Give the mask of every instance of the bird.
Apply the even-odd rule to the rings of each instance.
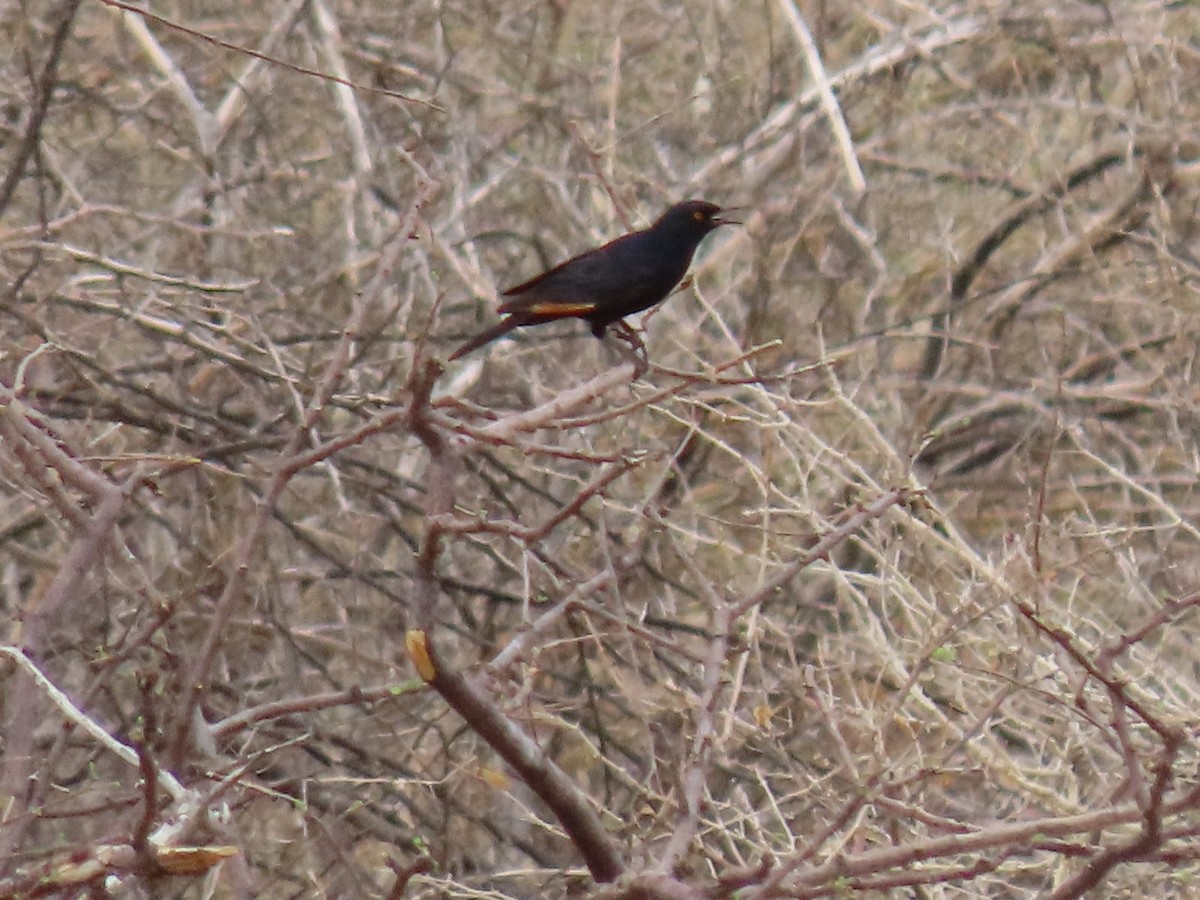
[[[509,299],[500,306],[501,321],[467,341],[449,356],[451,362],[518,328],[569,318],[587,320],[594,336],[602,339],[608,326],[618,323],[637,348],[641,343],[623,319],[664,301],[683,278],[701,241],[711,232],[724,225],[742,224],[724,215],[728,211],[708,201],[693,199],[672,205],[650,227],[629,233],[563,262],[546,271],[501,293]]]

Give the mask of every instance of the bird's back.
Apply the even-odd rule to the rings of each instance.
[[[535,278],[506,290],[503,295],[512,298],[500,307],[501,313],[519,313],[545,303],[594,306],[594,312],[580,315],[594,323],[607,324],[650,307],[665,298],[686,272],[698,242],[689,235],[678,236],[649,229],[620,237],[603,246],[568,260]]]

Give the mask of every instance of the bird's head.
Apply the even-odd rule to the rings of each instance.
[[[661,225],[704,233],[725,225],[741,224],[741,221],[728,217],[729,209],[723,209],[715,204],[702,200],[688,200],[675,205],[666,211],[655,224],[655,228]]]

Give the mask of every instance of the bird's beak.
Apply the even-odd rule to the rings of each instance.
[[[728,217],[730,213],[738,213],[742,209],[739,207],[722,208],[718,213],[714,215],[711,221],[715,227],[726,225],[739,225],[743,224],[741,219]]]

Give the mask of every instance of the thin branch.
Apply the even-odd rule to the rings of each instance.
[[[69,722],[73,722],[94,739],[102,747],[132,767],[138,768],[140,764],[138,752],[114,738],[89,716],[77,707],[70,698],[47,678],[37,666],[19,647],[0,645],[0,652],[15,662],[33,681]],[[190,795],[187,789],[168,772],[157,767],[156,778],[158,785],[177,801],[182,801]]]
[[[838,102],[815,40],[794,0],[779,0],[779,6],[803,52],[810,75],[814,81],[821,105],[841,153],[844,168],[854,194],[862,194],[866,189],[866,180],[859,162],[844,114]]]
[[[249,48],[224,41],[210,34],[187,27],[167,18],[153,13],[143,8],[117,0],[99,0],[107,6],[133,14],[222,48],[253,57],[290,70],[303,75],[313,76],[359,90],[382,95],[421,105],[440,112],[444,111],[437,104],[397,91],[364,85],[336,77],[326,73],[300,66]]]
[[[528,787],[549,807],[585,861],[594,878],[600,882],[614,881],[625,869],[619,853],[586,795],[502,709],[478,676],[470,676],[453,668],[443,653],[434,630],[438,597],[436,569],[445,533],[439,523],[453,506],[460,449],[439,432],[426,413],[432,388],[441,367],[432,360],[414,374],[409,414],[413,431],[431,454],[426,495],[426,533],[419,551],[414,582],[414,623],[406,635],[406,645],[419,673],[490,747],[515,770]]]
[[[18,185],[23,177],[29,160],[34,154],[40,141],[42,128],[57,86],[57,73],[81,0],[65,0],[58,8],[53,35],[48,44],[46,57],[34,87],[36,95],[31,105],[24,133],[16,147],[9,170],[0,184],[0,218],[8,208]]]

